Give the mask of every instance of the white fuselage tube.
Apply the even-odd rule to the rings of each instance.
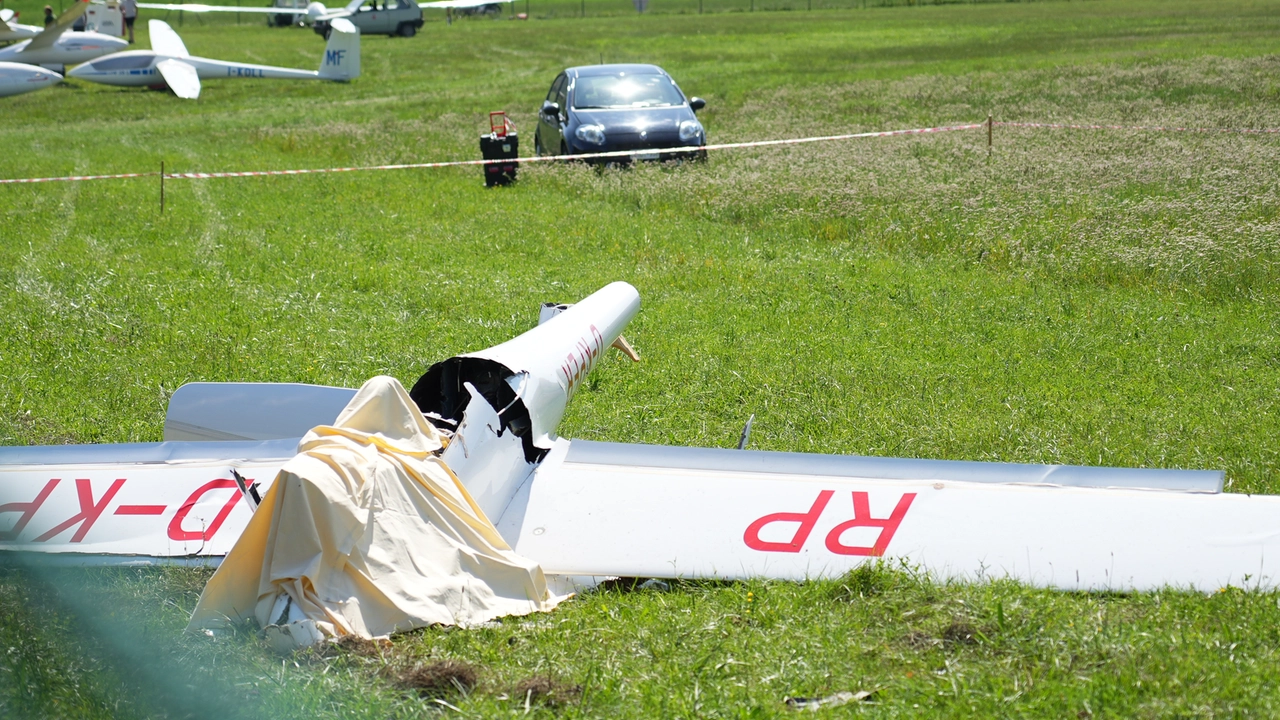
[[[37,66],[18,63],[0,62],[0,97],[4,97],[26,93],[52,86],[62,81],[62,76],[55,72]]]
[[[32,50],[28,48],[32,41],[26,40],[0,49],[0,61],[23,63],[34,65],[68,65],[87,62],[127,47],[127,42],[119,38],[96,32],[66,32],[54,42],[51,46]]]
[[[195,68],[201,80],[230,77],[306,79],[319,79],[319,72],[192,57],[171,57],[148,50],[138,50],[119,53],[95,62],[87,63],[71,70],[67,76],[99,83],[119,86],[136,87],[162,85],[166,83],[156,66],[160,62],[171,59],[178,60]]]

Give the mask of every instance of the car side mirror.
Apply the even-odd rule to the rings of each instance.
[[[541,113],[545,116],[558,116],[560,112],[560,108],[557,102],[547,100],[542,104]]]
[[[697,97],[692,97],[689,102],[690,108],[695,112],[699,111],[705,107],[706,103],[704,99]]]

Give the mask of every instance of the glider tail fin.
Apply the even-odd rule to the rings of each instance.
[[[360,31],[346,18],[336,18],[330,22],[331,31],[327,42],[324,56],[318,74],[321,79],[336,81],[347,81],[360,77]]]

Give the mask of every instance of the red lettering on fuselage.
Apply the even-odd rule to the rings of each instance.
[[[832,554],[877,557],[882,557],[917,494],[913,493],[903,494],[888,518],[872,518],[870,509],[868,493],[853,491],[852,496],[854,517],[835,526],[825,537],[825,546]],[[745,531],[743,539],[748,547],[756,551],[799,553],[833,495],[835,491],[823,490],[807,512],[782,512],[765,515],[752,522]],[[759,533],[768,525],[775,522],[798,523],[797,529],[789,542],[769,541],[762,540]],[[840,538],[846,531],[858,527],[878,528],[880,531],[875,542],[869,546],[845,545]]]
[[[567,395],[571,396],[579,383],[590,371],[605,349],[603,334],[592,323],[589,327],[589,336],[576,341],[573,351],[567,354],[565,360],[559,368]]]
[[[29,502],[13,502],[0,505],[0,514],[18,512],[22,514],[11,529],[0,533],[0,541],[9,542],[16,540],[19,535],[55,488],[60,483],[60,479],[55,478],[48,481],[38,494],[35,499]]]
[[[204,483],[192,492],[180,506],[168,525],[168,537],[174,541],[210,540],[222,526],[240,498],[238,487],[233,480],[223,478]],[[45,543],[78,525],[68,541],[80,544],[111,504],[126,482],[124,478],[115,479],[100,497],[95,500],[92,480],[81,478],[74,481],[80,511],[27,542]],[[17,520],[8,530],[0,531],[0,543],[16,541],[62,481],[58,477],[47,481],[31,501],[0,504],[0,517],[13,513],[19,513]],[[197,529],[187,529],[183,524],[191,524],[195,521],[188,517],[194,507],[205,499],[208,493],[225,489],[232,491],[211,520]],[[120,503],[109,515],[129,517],[163,516],[169,506],[162,504],[134,504]],[[55,502],[50,508],[66,507]]]
[[[75,543],[80,543],[125,482],[125,479],[117,479],[96,503],[93,499],[90,479],[75,479],[80,512],[37,537],[33,542],[45,542],[76,524],[80,525],[69,541]]]
[[[229,479],[218,479],[206,483],[193,492],[181,505],[168,527],[168,535],[170,539],[177,541],[201,540],[208,541],[214,536],[241,497],[236,482]],[[183,523],[190,511],[206,493],[220,489],[230,489],[234,490],[213,520],[207,527],[196,530],[187,530],[183,528]]]

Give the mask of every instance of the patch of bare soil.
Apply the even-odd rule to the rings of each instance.
[[[439,697],[455,694],[468,694],[477,686],[478,676],[476,669],[468,663],[455,660],[443,660],[429,663],[416,665],[408,669],[396,670],[391,671],[395,684],[403,689],[413,691],[424,697]]]
[[[560,707],[577,701],[581,694],[582,690],[581,686],[560,682],[545,676],[539,676],[526,679],[517,684],[513,693],[513,698],[529,705],[538,704],[553,708]]]
[[[978,641],[977,634],[978,631],[970,624],[962,620],[955,620],[942,632],[942,639],[949,644],[958,645],[969,645],[974,644]]]

